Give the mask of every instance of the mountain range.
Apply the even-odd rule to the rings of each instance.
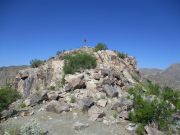
[[[143,77],[148,79],[163,86],[167,86],[171,87],[175,89],[180,89],[180,63],[178,63],[170,65],[167,69],[164,70],[160,69],[152,69],[144,68],[140,69],[140,72]]]

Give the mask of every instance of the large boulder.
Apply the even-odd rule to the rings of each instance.
[[[70,106],[68,104],[59,102],[60,101],[53,101],[55,100],[51,101],[45,106],[46,111],[50,112],[61,113],[65,111],[66,112],[70,111]]]
[[[106,84],[106,86],[105,84],[103,88],[107,95],[112,98],[114,97],[118,97],[118,92],[116,88],[112,86]]]
[[[92,106],[88,111],[88,115],[90,120],[95,121],[99,118],[101,118],[105,116],[105,115],[104,111],[99,108],[96,106]]]
[[[68,83],[65,87],[65,91],[68,92],[72,90],[84,88],[85,86],[85,81],[83,80],[84,76],[85,75],[79,74],[81,75],[73,75],[73,77],[69,77],[68,80],[66,77],[65,79]]]
[[[43,101],[43,100],[47,100],[48,99],[47,92],[48,91],[43,90],[45,91],[39,91],[35,93],[34,93],[24,101],[25,105],[28,106],[34,106],[39,103]]]
[[[79,101],[79,107],[83,110],[87,110],[92,106],[94,105],[94,100],[93,102],[92,98],[86,97],[88,98],[83,98],[83,99]]]

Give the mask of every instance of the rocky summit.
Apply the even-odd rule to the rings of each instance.
[[[133,101],[128,98],[128,89],[136,84],[137,80],[134,76],[139,76],[139,73],[137,69],[136,61],[134,57],[128,56],[122,58],[118,56],[117,52],[109,50],[102,50],[95,52],[91,47],[83,47],[79,49],[67,51],[63,51],[54,57],[48,60],[43,64],[36,68],[27,68],[19,71],[16,76],[13,86],[18,92],[20,92],[23,98],[11,104],[8,108],[1,113],[1,117],[2,121],[0,125],[0,130],[6,129],[10,125],[14,124],[22,126],[24,123],[28,123],[30,119],[37,120],[42,128],[45,130],[44,134],[57,135],[61,134],[64,135],[77,134],[81,135],[85,134],[90,135],[97,135],[101,134],[108,135],[122,135],[135,133],[136,125],[131,124],[128,120],[128,113],[133,109]],[[75,54],[81,53],[81,52],[93,55],[96,59],[96,67],[89,69],[81,69],[73,74],[64,74],[64,69],[65,57]],[[148,128],[148,132],[152,129]]]

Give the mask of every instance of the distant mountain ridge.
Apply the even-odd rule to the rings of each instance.
[[[4,67],[0,67],[0,86],[1,86],[5,85],[6,81],[13,81],[14,77],[15,79],[16,74],[18,71],[29,67],[25,65],[21,65],[23,66],[14,66]]]
[[[168,86],[176,89],[180,89],[180,63],[175,63],[177,64],[173,64],[166,69],[165,70],[157,69],[147,69],[149,68],[143,69],[145,68],[140,69],[140,72],[143,77],[146,78],[150,79],[150,80],[155,82],[163,86]]]

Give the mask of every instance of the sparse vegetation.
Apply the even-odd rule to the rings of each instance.
[[[20,126],[16,125],[7,125],[9,126],[5,129],[4,134],[5,135],[21,135],[20,132]]]
[[[57,88],[55,86],[51,86],[47,89],[50,90],[55,90]]]
[[[118,57],[123,59],[129,56],[125,53],[117,51],[113,51],[117,53]]]
[[[148,81],[145,83],[136,85],[134,88],[129,89],[129,93],[133,96],[134,106],[134,111],[130,113],[129,112],[129,117],[132,122],[137,123],[144,125],[155,123],[158,128],[158,129],[163,130],[168,129],[169,126],[173,124],[172,114],[178,110],[178,105],[180,101],[180,98],[179,93],[174,92],[172,89],[168,88],[161,88],[160,86],[149,81]],[[174,105],[175,107],[175,108],[173,107]]]
[[[107,50],[108,49],[106,45],[107,44],[102,43],[98,43],[95,47],[94,50],[95,52],[103,50]]]
[[[45,63],[45,61],[36,59],[33,60],[32,61],[31,59],[30,64],[32,68],[36,68],[40,66]]]
[[[71,95],[70,98],[70,103],[75,103],[76,101],[76,97],[73,95]]]
[[[24,102],[20,104],[21,109],[22,108],[25,108],[26,106],[26,104]]]
[[[113,118],[117,118],[118,114],[116,110],[113,110],[112,113]]]
[[[81,53],[77,53],[69,55],[68,54],[65,58],[64,56],[64,68],[63,66],[64,75],[69,74],[74,74],[74,73],[84,69],[88,69],[95,68],[97,64],[96,62],[96,58],[91,54],[90,54],[83,52]]]
[[[8,86],[6,86],[1,88],[0,89],[0,112],[7,108],[11,103],[15,101],[19,98],[21,97],[19,93],[15,90]]]
[[[136,134],[139,135],[144,135],[145,133],[144,125],[140,124],[138,124],[138,126],[136,130]]]
[[[36,120],[34,120],[30,122],[25,124],[26,125],[21,126],[20,131],[20,135],[45,135],[46,134],[40,126],[39,123],[38,124]]]

